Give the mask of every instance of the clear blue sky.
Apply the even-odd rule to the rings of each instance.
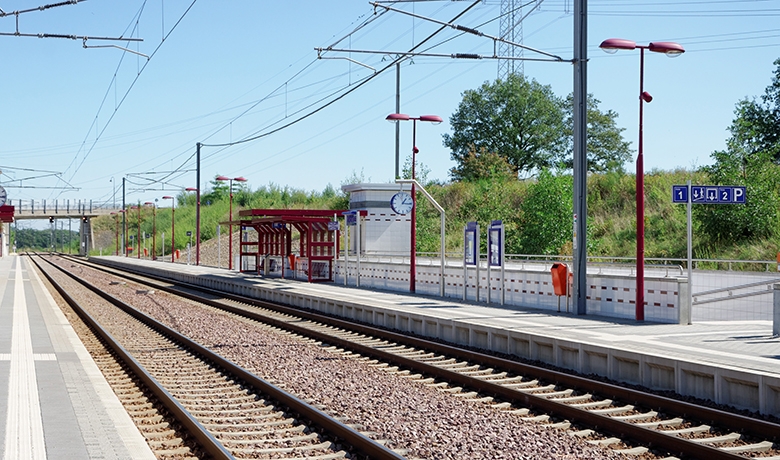
[[[125,175],[135,184],[168,176],[163,172],[180,170],[166,178],[165,191],[158,183],[141,192],[138,185],[128,186],[128,202],[149,201],[195,184],[194,161],[195,143],[221,144],[269,132],[319,108],[373,73],[345,60],[318,60],[314,48],[332,45],[343,48],[394,52],[406,51],[435,31],[438,25],[396,13],[378,14],[365,0],[271,2],[267,1],[151,0],[91,1],[19,15],[19,32],[143,38],[142,44],[89,40],[88,45],[116,44],[152,56],[149,60],[113,48],[83,49],[81,41],[0,36],[2,95],[0,101],[0,181],[11,199],[112,201],[113,179],[119,187]],[[652,53],[646,55],[645,88],[655,99],[645,106],[645,170],[687,168],[709,164],[711,151],[724,148],[736,103],[742,98],[762,95],[771,78],[774,60],[780,57],[780,1],[590,0],[589,4],[588,47],[589,92],[601,101],[600,110],[616,110],[625,138],[637,149],[639,51],[608,55],[597,48],[602,40],[616,36],[645,44],[651,41],[678,41],[688,51],[676,60]],[[203,147],[203,184],[218,174],[247,177],[252,189],[271,183],[309,191],[339,185],[354,172],[376,182],[391,181],[394,171],[394,127],[383,119],[395,109],[395,72],[391,69],[302,121],[257,140],[227,148]],[[446,180],[453,163],[441,139],[464,91],[497,78],[498,61],[419,57],[402,65],[401,111],[410,115],[439,114],[446,120],[440,125],[418,124],[418,160],[431,169],[430,178]],[[572,59],[573,0],[547,0],[523,21],[524,44]],[[430,52],[493,54],[493,41],[446,30],[429,40]],[[549,86],[561,97],[571,92],[573,75],[570,63],[525,63],[525,75]],[[470,1],[405,1],[395,7],[447,22],[471,5]],[[499,36],[500,0],[482,1],[456,22]],[[351,54],[351,58],[380,70],[389,63],[389,54]],[[0,8],[7,13],[43,5],[33,0],[0,0]],[[402,124],[401,158],[411,152],[411,123]],[[0,32],[13,33],[17,22],[12,15],[0,19]],[[46,189],[68,185],[80,190]]]

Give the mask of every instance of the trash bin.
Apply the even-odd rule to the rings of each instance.
[[[552,281],[555,295],[560,296],[568,295],[569,293],[566,283],[569,276],[569,270],[567,265],[562,263],[554,263],[551,268]]]

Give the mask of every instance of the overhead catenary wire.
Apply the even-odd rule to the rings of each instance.
[[[155,55],[157,54],[164,44],[166,39],[174,32],[194,6],[197,0],[193,0],[157,46],[149,56],[148,60],[142,67],[131,83],[107,121],[96,137],[93,143],[71,175],[71,179],[77,174],[101,137],[106,130],[124,102]]]

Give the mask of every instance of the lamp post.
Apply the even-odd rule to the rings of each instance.
[[[240,176],[235,178],[231,178],[221,175],[216,178],[217,181],[229,181],[229,217],[230,221],[229,228],[229,260],[228,266],[229,270],[232,270],[232,260],[233,256],[232,247],[232,209],[233,191],[232,187],[233,181],[241,182],[245,182],[248,180],[245,178]]]
[[[411,185],[412,207],[411,211],[410,266],[410,292],[414,293],[416,290],[416,194],[414,181]],[[416,154],[420,151],[416,146],[416,122],[419,121],[438,123],[442,123],[442,118],[436,115],[423,115],[419,117],[411,117],[406,114],[394,113],[387,116],[386,120],[393,122],[406,121],[413,120],[413,139],[411,179],[415,179]]]
[[[141,210],[140,201],[138,206],[134,206],[130,209],[137,209],[138,211],[138,221],[137,238],[136,242],[137,248],[137,258],[140,259],[140,254],[141,228]]]
[[[114,216],[115,224],[115,242],[116,246],[115,255],[118,256],[119,254],[119,232],[118,213],[116,212],[112,212],[109,214]]]
[[[636,194],[637,238],[636,300],[635,309],[635,317],[637,321],[644,321],[644,205],[644,178],[643,155],[643,103],[652,101],[652,96],[644,90],[644,49],[654,52],[663,53],[671,57],[677,57],[685,51],[682,45],[672,42],[653,42],[648,45],[638,45],[633,41],[622,39],[612,38],[604,41],[600,44],[600,48],[609,53],[614,53],[620,50],[629,50],[640,49],[639,116],[638,153],[636,163]]]
[[[153,211],[153,224],[152,243],[152,247],[151,260],[156,260],[156,202],[145,202],[144,204],[152,207]]]
[[[112,194],[113,200],[113,204],[112,208],[115,209],[116,209],[116,184],[114,180],[114,179],[113,175],[110,179],[111,184],[112,182],[113,190],[113,196]]]
[[[198,187],[189,187],[184,190],[194,192],[196,193],[196,265],[199,265],[200,255],[199,248],[200,250],[199,240],[200,242],[200,192]],[[200,144],[196,144],[198,145],[197,153],[198,151],[198,163],[199,165],[200,148]],[[200,181],[200,173],[198,168],[197,178],[198,184]]]
[[[170,199],[172,203],[171,211],[171,215],[172,221],[171,226],[172,230],[171,231],[171,262],[174,263],[175,261],[175,202],[175,198],[172,196],[164,196],[161,198],[165,200]]]

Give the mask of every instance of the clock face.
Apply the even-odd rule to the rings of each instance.
[[[409,213],[412,209],[414,205],[413,201],[412,196],[404,192],[400,192],[393,195],[390,201],[391,208],[398,214],[405,214]]]
[[[7,200],[7,193],[5,189],[1,186],[0,187],[0,206],[6,205],[5,204]]]

